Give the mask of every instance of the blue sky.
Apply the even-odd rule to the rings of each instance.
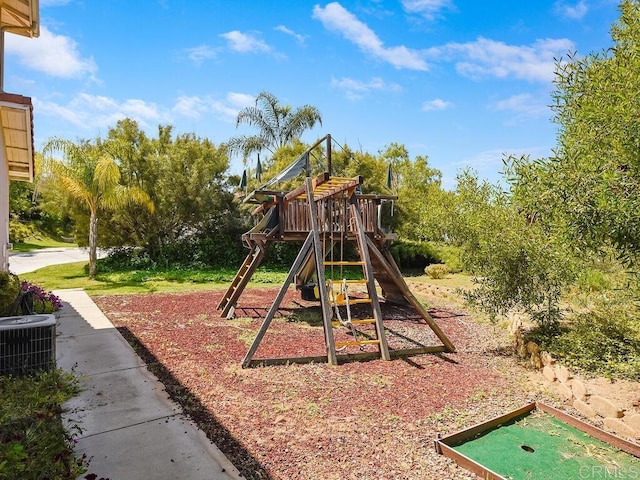
[[[444,172],[444,185],[452,189],[457,171],[471,165],[481,177],[496,181],[504,153],[548,156],[555,145],[557,128],[550,109],[554,61],[572,51],[582,55],[610,47],[610,26],[618,17],[617,0],[559,0],[527,2],[460,0],[341,0],[337,2],[240,0],[150,0],[144,1],[40,0],[41,34],[37,39],[6,35],[4,90],[33,98],[36,150],[52,135],[74,140],[101,137],[121,118],[134,117],[151,136],[156,136],[158,124],[174,126],[177,133],[192,132],[219,144],[236,134],[253,132],[247,127],[235,128],[235,115],[265,89],[292,106],[315,105],[322,113],[323,125],[305,134],[303,140],[310,142],[327,133],[356,149],[376,153],[392,142],[404,143],[412,156],[428,155],[430,164]],[[242,172],[241,159],[232,159],[232,173]]]

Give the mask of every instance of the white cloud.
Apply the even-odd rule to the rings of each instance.
[[[243,93],[229,92],[223,100],[208,96],[202,98],[197,96],[180,96],[172,109],[175,114],[182,116],[196,119],[211,113],[215,115],[220,119],[227,122],[235,122],[238,112],[245,107],[255,105],[255,96]]]
[[[233,92],[229,92],[226,97],[229,104],[239,109],[254,105],[256,97],[253,95],[241,93]]]
[[[314,5],[313,17],[321,22],[325,28],[339,33],[345,38],[359,47],[362,51],[390,64],[399,69],[404,68],[414,70],[428,70],[428,66],[425,61],[421,52],[404,46],[386,47],[377,35],[365,24],[359,20],[350,12],[343,7],[337,2],[328,3],[324,9],[318,5]]]
[[[422,111],[439,111],[448,109],[453,107],[453,103],[448,101],[443,100],[438,98],[432,100],[424,102],[422,106]]]
[[[291,36],[295,38],[301,45],[304,45],[307,36],[300,34],[299,34],[294,31],[283,25],[280,25],[275,27],[275,31],[276,30]]]
[[[462,75],[474,78],[479,78],[490,76],[501,78],[511,77],[533,81],[542,81],[547,82],[553,79],[556,61],[558,59],[574,48],[573,42],[567,39],[539,39],[529,46],[508,45],[506,43],[480,37],[476,41],[464,43],[450,43],[443,46],[429,49],[429,56],[434,59],[450,60],[456,62],[456,69]]]
[[[34,106],[37,110],[39,115],[54,116],[62,120],[84,129],[99,128],[108,128],[112,126],[119,120],[128,117],[137,120],[141,125],[146,126],[151,122],[155,123],[168,121],[169,117],[166,113],[160,112],[155,104],[136,99],[128,99],[122,102],[109,97],[92,95],[84,93],[79,93],[65,105],[49,101],[43,101],[34,97]]]
[[[397,84],[393,83],[389,84],[385,83],[383,79],[376,77],[372,78],[369,82],[364,82],[346,77],[339,79],[332,78],[330,86],[343,90],[348,99],[355,101],[361,99],[365,96],[373,91],[398,91],[402,88]]]
[[[83,58],[78,49],[78,44],[69,37],[55,34],[42,25],[39,38],[29,38],[16,35],[6,35],[6,53],[17,56],[21,64],[30,69],[42,72],[50,76],[68,78],[81,78],[87,75],[93,76],[98,70],[93,58]]]
[[[455,162],[451,165],[460,168],[470,167],[480,172],[487,171],[494,173],[501,170],[504,164],[504,159],[511,155],[516,156],[528,155],[532,158],[542,158],[551,154],[549,148],[536,146],[537,147],[518,147],[497,149],[485,150],[458,162]]]
[[[197,65],[202,64],[206,60],[215,57],[217,53],[215,49],[207,45],[201,45],[196,47],[184,49],[185,54],[189,60]]]
[[[538,118],[544,116],[551,116],[551,109],[540,99],[548,97],[536,97],[529,93],[524,93],[511,96],[507,98],[497,101],[493,106],[496,110],[514,112],[516,115],[512,123],[516,123],[525,119]]]
[[[272,48],[254,35],[245,33],[236,30],[225,33],[219,35],[227,40],[229,48],[240,53],[248,53],[271,52]]]
[[[402,0],[402,4],[406,12],[411,13],[419,14],[430,20],[434,18],[439,11],[445,8],[451,7],[452,3],[451,0]]]
[[[577,20],[581,20],[587,13],[589,8],[585,0],[581,0],[574,4],[570,4],[563,0],[559,0],[554,4],[554,8],[557,13],[568,18]]]
[[[201,113],[206,111],[206,106],[200,98],[196,96],[179,96],[173,108],[174,112],[181,116],[193,118],[199,118]]]

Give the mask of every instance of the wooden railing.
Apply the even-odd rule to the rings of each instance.
[[[320,233],[344,233],[349,234],[353,233],[353,226],[350,204],[346,198],[330,198],[317,201],[318,219]],[[283,234],[287,234],[309,232],[311,228],[311,222],[309,216],[309,206],[306,199],[297,198],[288,201],[280,211],[280,227]],[[375,233],[377,226],[377,216],[380,200],[379,196],[358,196],[358,204],[361,210],[364,228],[366,233]]]

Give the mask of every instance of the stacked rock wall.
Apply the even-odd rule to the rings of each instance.
[[[532,367],[540,371],[553,389],[564,402],[571,405],[583,416],[597,423],[601,423],[604,429],[626,439],[636,442],[640,440],[640,413],[637,408],[625,409],[618,405],[616,399],[606,398],[600,394],[594,394],[594,389],[588,380],[579,379],[566,367],[557,363],[555,359],[547,352],[540,349],[538,345],[533,342],[524,340],[521,325],[516,325],[513,329],[515,350],[517,355],[524,360],[529,362]]]

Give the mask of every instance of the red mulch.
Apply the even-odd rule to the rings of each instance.
[[[241,369],[240,364],[278,290],[271,288],[245,290],[234,320],[221,319],[215,309],[223,291],[171,294],[98,296],[93,299],[138,351],[169,391],[246,478],[297,479],[392,479],[476,478],[434,452],[433,441],[437,433],[447,433],[507,411],[526,402],[510,359],[503,357],[504,342],[491,326],[481,325],[465,314],[446,307],[429,311],[457,348],[457,353],[424,355],[387,362],[379,360],[335,366],[312,364]],[[289,292],[254,358],[317,355],[325,353],[318,307],[300,300],[296,292]],[[391,348],[439,344],[437,338],[412,309],[382,305]],[[350,339],[344,328],[336,329],[336,339]],[[359,347],[349,347],[349,352],[357,352]]]

